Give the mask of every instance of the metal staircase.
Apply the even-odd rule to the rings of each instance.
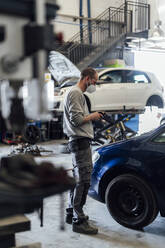
[[[86,26],[78,33],[62,46],[57,50],[66,56],[81,70],[90,65],[96,61],[104,54],[112,50],[120,42],[124,42],[127,36],[135,37],[139,37],[146,32],[147,32],[150,27],[150,5],[142,3],[136,3],[131,1],[127,1],[118,8],[110,7],[107,9],[93,21],[91,21],[90,27]]]

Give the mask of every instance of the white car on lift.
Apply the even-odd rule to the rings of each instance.
[[[106,111],[133,110],[131,109],[139,110],[143,110],[147,106],[156,106],[160,108],[164,107],[163,91],[163,87],[157,78],[152,72],[148,72],[140,70],[127,68],[108,68],[102,70],[98,72],[99,75],[99,79],[96,86],[96,91],[91,94],[85,92],[86,97],[88,105],[91,111]],[[66,91],[70,89],[77,81],[80,76],[80,72],[66,57],[61,54],[57,52],[51,51],[49,59],[49,63],[50,63],[48,68],[54,78],[58,82],[60,82],[60,86],[55,89],[54,106],[54,110],[63,112],[63,101]]]

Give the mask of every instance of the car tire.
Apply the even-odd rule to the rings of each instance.
[[[145,181],[138,177],[134,175],[128,174],[125,174],[118,176],[111,181],[108,186],[105,195],[105,199],[108,210],[113,218],[120,224],[126,227],[134,229],[141,229],[146,226],[150,224],[157,216],[159,211],[158,210],[157,203],[153,192],[149,186]]]
[[[37,126],[33,125],[28,125],[23,132],[23,139],[30,144],[32,144],[32,145],[40,141],[41,135],[40,129]]]
[[[156,97],[150,97],[147,102],[146,106],[157,106],[159,108],[163,108],[163,103],[161,99],[159,98],[161,97],[158,97],[154,96]]]

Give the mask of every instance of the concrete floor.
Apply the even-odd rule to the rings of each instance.
[[[79,234],[72,232],[71,225],[65,224],[65,231],[60,230],[60,196],[53,196],[44,200],[44,227],[40,227],[40,221],[36,212],[26,215],[31,221],[31,231],[23,232],[16,235],[17,246],[21,246],[38,242],[42,243],[42,248],[69,248],[73,247],[78,248],[98,248],[102,247],[107,248],[165,248],[165,219],[159,216],[152,224],[145,228],[143,232],[129,229],[123,227],[114,221],[109,214],[105,205],[94,200],[89,197],[88,198],[85,211],[90,217],[92,223],[98,227],[99,233],[94,236]],[[58,141],[54,141],[42,144],[42,147],[47,147],[54,151],[54,155],[48,156],[49,157],[36,158],[37,161],[45,160],[53,162],[57,166],[63,166],[66,168],[71,168],[71,158],[70,154],[65,154],[61,153],[61,146]],[[0,155],[8,154],[10,151],[10,146],[1,146]],[[65,196],[67,203],[67,192]]]

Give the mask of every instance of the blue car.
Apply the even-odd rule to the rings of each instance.
[[[93,157],[94,166],[92,174],[91,185],[89,192],[89,195],[93,198],[101,202],[105,203],[111,216],[120,224],[126,227],[136,229],[140,229],[150,224],[157,216],[160,211],[161,216],[165,216],[165,124],[149,132],[133,138],[100,147],[94,152]]]

